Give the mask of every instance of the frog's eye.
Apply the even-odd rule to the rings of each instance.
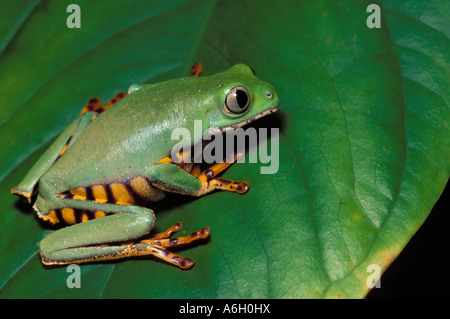
[[[241,113],[245,111],[249,106],[250,102],[249,94],[246,88],[242,86],[236,86],[230,90],[225,100],[225,104],[226,110],[227,111],[231,113]]]

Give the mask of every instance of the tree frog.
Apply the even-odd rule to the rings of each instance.
[[[208,76],[194,76],[176,79],[154,84],[132,85],[128,91],[119,94],[103,107],[98,98],[92,98],[82,110],[79,118],[69,125],[35,164],[26,176],[12,191],[30,203],[41,219],[52,224],[62,224],[66,226],[51,233],[41,240],[39,249],[42,261],[45,265],[56,265],[111,260],[133,256],[151,255],[184,269],[190,268],[195,262],[170,252],[168,248],[188,243],[209,236],[209,226],[184,237],[170,238],[171,234],[181,229],[180,222],[161,233],[150,235],[155,222],[154,212],[149,208],[151,204],[162,199],[169,193],[202,196],[214,190],[222,190],[244,193],[248,190],[248,183],[231,181],[216,176],[233,163],[216,163],[202,171],[199,163],[173,162],[172,148],[178,141],[171,139],[171,132],[178,127],[188,128],[193,134],[195,120],[200,120],[205,134],[224,131],[228,128],[239,127],[277,110],[279,99],[273,87],[256,77],[252,69],[241,63],[223,72]],[[198,145],[202,140],[192,140],[191,145]]]

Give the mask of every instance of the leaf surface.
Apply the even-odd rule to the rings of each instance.
[[[450,167],[449,98],[449,25],[450,7],[447,1],[378,1],[381,9],[381,29],[369,29],[366,24],[368,1],[325,1],[283,1],[274,6],[268,1],[164,1],[96,2],[78,1],[82,12],[82,29],[66,28],[68,1],[10,1],[1,15],[8,27],[0,27],[0,190],[0,220],[2,257],[0,264],[0,296],[8,298],[308,298],[361,298],[367,294],[368,266],[374,264],[385,270],[425,220],[448,180]],[[217,73],[238,62],[251,66],[260,78],[274,85],[281,99],[279,112],[256,122],[254,128],[279,128],[279,138],[273,135],[270,144],[272,152],[278,146],[279,162],[234,164],[223,176],[235,180],[249,180],[252,189],[244,195],[217,192],[198,199],[176,196],[169,202],[156,204],[157,230],[162,230],[180,220],[184,223],[183,235],[209,225],[211,230],[210,240],[176,252],[197,261],[193,270],[182,271],[151,258],[82,266],[82,289],[68,289],[66,267],[47,269],[40,264],[37,244],[48,231],[34,216],[31,208],[10,195],[10,189],[17,184],[61,130],[75,118],[86,101],[94,96],[107,100],[133,83],[155,82],[187,75],[191,64],[200,61],[205,65],[205,74]],[[278,164],[277,174],[261,174],[260,167]],[[263,145],[253,151],[260,154]]]

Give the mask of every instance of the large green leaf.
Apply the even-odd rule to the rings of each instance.
[[[450,172],[449,49],[449,3],[445,1],[380,1],[382,28],[368,29],[366,8],[372,1],[281,1],[275,5],[270,1],[77,1],[81,9],[82,29],[66,28],[68,1],[8,1],[2,5],[0,35],[0,226],[1,232],[0,297],[76,297],[225,298],[308,298],[325,297],[360,298],[367,294],[367,266],[374,264],[385,270],[423,223],[443,189]],[[150,258],[82,266],[82,289],[68,289],[66,267],[47,269],[41,265],[36,245],[49,230],[36,219],[30,207],[20,202],[9,193],[58,133],[75,118],[86,101],[94,95],[106,100],[132,83],[152,82],[188,75],[189,66],[196,61],[204,62],[206,74],[218,72],[240,61],[252,66],[260,77],[275,86],[281,98],[279,113],[258,122],[257,127],[279,127],[279,168],[276,174],[260,175],[260,163],[234,164],[223,176],[236,180],[249,180],[252,189],[244,196],[219,191],[196,200],[180,196],[156,205],[158,231],[178,221],[184,222],[183,235],[207,225],[211,227],[211,238],[203,243],[178,251],[182,255],[197,260],[194,269],[183,271]]]

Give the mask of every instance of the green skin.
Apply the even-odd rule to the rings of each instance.
[[[46,215],[51,209],[67,207],[77,209],[99,210],[115,214],[66,227],[52,233],[41,241],[40,248],[43,259],[50,263],[88,260],[121,252],[122,246],[98,247],[92,245],[103,243],[120,242],[138,238],[150,232],[155,218],[152,209],[135,205],[120,205],[61,198],[56,195],[71,189],[126,180],[134,176],[145,176],[152,184],[161,189],[186,194],[194,194],[201,186],[199,180],[175,165],[153,165],[163,158],[169,156],[177,140],[171,140],[172,131],[176,128],[187,128],[194,137],[194,120],[202,120],[203,133],[216,132],[224,128],[240,126],[276,109],[279,99],[273,87],[257,78],[247,66],[238,64],[224,72],[204,77],[192,77],[177,79],[155,84],[133,85],[128,95],[112,107],[92,120],[94,113],[89,112],[67,127],[38,161],[25,178],[12,192],[19,194],[31,194],[39,180],[39,191],[34,208],[42,215]],[[225,111],[224,102],[230,89],[237,86],[244,86],[250,94],[250,105],[246,111],[240,114],[231,114]],[[62,157],[54,161],[76,127],[76,132]]]

